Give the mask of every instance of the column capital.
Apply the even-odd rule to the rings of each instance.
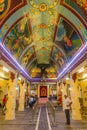
[[[21,80],[21,84],[23,85],[24,84],[24,80]]]
[[[63,83],[65,87],[66,84],[66,81],[64,79]]]
[[[75,74],[72,74],[72,78],[74,81],[75,82],[77,78],[77,73],[73,73]]]
[[[12,81],[13,82],[15,78],[15,74],[12,72],[10,72],[10,78]]]

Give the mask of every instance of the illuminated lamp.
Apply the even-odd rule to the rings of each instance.
[[[87,77],[87,73],[85,73],[85,75],[84,73],[82,77],[85,78]]]
[[[9,72],[9,69],[3,66],[3,70],[6,72]]]
[[[66,77],[66,80],[69,80],[69,77]]]
[[[84,67],[83,67],[79,69],[78,72],[79,73],[83,72],[84,71]]]
[[[4,77],[4,75],[1,71],[0,73],[0,76],[3,77]]]
[[[70,92],[71,91],[71,87],[69,87]]]
[[[18,77],[18,80],[21,80],[21,77]]]

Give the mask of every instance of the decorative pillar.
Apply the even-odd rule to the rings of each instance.
[[[24,111],[24,107],[25,99],[25,83],[23,79],[20,84],[20,93],[19,102],[19,106],[18,111]]]
[[[28,88],[29,98],[30,96],[30,82],[28,82]]]
[[[63,80],[61,84],[62,88],[62,97],[63,109],[64,111],[64,99],[65,101],[64,95],[67,95],[66,86],[65,80],[64,82]]]
[[[40,84],[38,84],[38,99],[40,96]]]
[[[28,98],[30,94],[29,93],[29,85],[26,81],[26,85],[25,88],[26,86],[25,90],[26,88],[25,96],[25,100],[27,100],[27,98]]]
[[[11,120],[15,119],[15,114],[16,100],[16,91],[17,79],[17,75],[15,79],[15,74],[12,72],[10,72],[9,81],[9,85],[8,94],[8,98],[6,106],[6,111],[5,120]]]
[[[47,85],[47,96],[49,99],[49,85]]]
[[[76,73],[75,72],[72,76],[71,78],[70,76],[70,80],[71,84],[70,82],[71,86],[71,92],[72,106],[72,119],[75,120],[82,120],[81,116],[80,107],[79,96],[80,98],[78,87],[78,77]]]
[[[57,101],[58,99],[58,86],[59,88],[58,84],[59,85],[57,81]]]

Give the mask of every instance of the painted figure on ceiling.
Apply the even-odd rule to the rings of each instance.
[[[28,63],[32,60],[32,57],[33,59],[35,55],[34,54],[34,48],[32,47],[30,48],[28,48],[28,49],[22,57],[20,61],[23,67],[25,68]]]
[[[57,65],[59,68],[63,66],[65,62],[65,57],[63,53],[56,47],[53,47],[52,56],[52,57],[57,64]]]
[[[68,52],[74,49],[74,47],[71,40],[70,39],[67,35],[67,32],[62,21],[64,20],[61,19],[58,27],[57,38],[56,40],[60,42],[61,42],[61,43],[63,46],[65,51]]]
[[[5,44],[8,49],[9,50],[10,50],[13,56],[17,59],[19,59],[20,55],[22,54],[23,50],[25,50],[28,45],[29,47],[29,45],[31,42],[31,38],[30,33],[28,27],[28,23],[27,25],[26,19],[22,19],[20,22],[15,25],[15,26],[10,32],[7,37],[7,38],[4,43],[5,43]]]
[[[4,11],[5,7],[5,0],[0,0],[0,13]]]
[[[65,63],[64,62],[63,56],[61,52],[57,53],[55,53],[55,57],[54,57],[56,62],[61,66]]]

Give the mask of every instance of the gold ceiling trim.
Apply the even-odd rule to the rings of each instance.
[[[47,25],[43,23],[41,23],[40,26],[41,29],[43,29],[47,28]]]
[[[43,12],[50,9],[54,8],[58,3],[58,0],[54,0],[54,1],[51,5],[47,6],[46,3],[42,3],[39,5],[38,5],[33,1],[35,0],[30,0],[30,5],[34,8],[38,9]]]
[[[47,10],[47,5],[45,3],[41,3],[38,8],[39,8],[40,11],[43,12]]]
[[[8,12],[11,5],[11,0],[8,0],[8,4],[6,6],[5,0],[0,0],[0,13],[2,13],[0,16],[0,18],[3,18]]]

